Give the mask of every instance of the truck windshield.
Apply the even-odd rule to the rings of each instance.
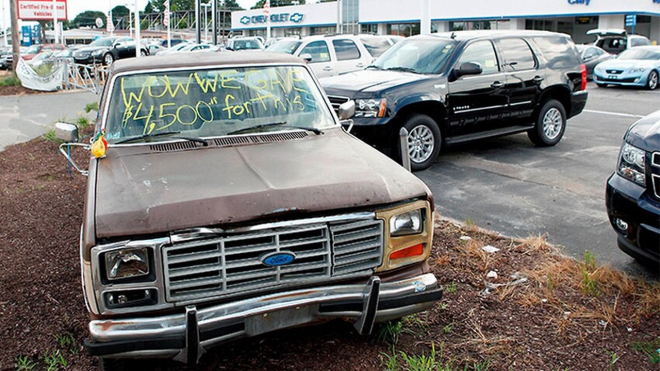
[[[378,69],[404,71],[425,74],[436,74],[441,72],[455,49],[456,41],[449,39],[421,39],[407,39],[397,43],[389,49],[374,62],[372,66]]]
[[[197,137],[208,137],[250,132],[250,127],[257,131],[294,130],[294,128],[309,128],[314,131],[336,125],[331,111],[325,102],[325,98],[307,70],[300,66],[269,66],[261,67],[155,72],[118,76],[113,80],[104,127],[108,143],[124,142],[130,138],[154,135],[159,140],[171,140],[173,136],[155,134],[175,132],[182,136]],[[274,122],[286,122],[287,125],[276,126],[268,125]]]

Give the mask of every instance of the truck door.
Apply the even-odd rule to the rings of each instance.
[[[501,52],[503,69],[506,73],[506,93],[508,97],[508,106],[506,112],[506,117],[511,119],[503,120],[504,126],[520,125],[520,122],[516,122],[515,118],[525,118],[531,116],[534,109],[540,96],[541,89],[541,85],[546,75],[540,70],[538,61],[528,43],[524,40],[520,38],[505,38],[497,41],[497,45]]]
[[[336,73],[339,74],[350,72],[362,69],[370,63],[367,52],[361,53],[357,45],[353,40],[337,38],[332,40],[332,45],[334,49],[336,57]]]
[[[506,77],[502,71],[493,45],[490,40],[479,40],[471,43],[466,46],[454,67],[456,70],[463,64],[468,62],[475,63],[480,66],[482,70],[480,74],[462,76],[448,83],[448,93],[447,102],[449,110],[449,135],[452,136],[489,130],[492,121],[499,119],[506,107],[507,99],[504,88],[506,81]]]
[[[298,55],[309,54],[311,57],[310,65],[315,74],[319,78],[337,75],[334,62],[332,61],[329,48],[325,40],[319,40],[317,41],[313,41],[303,47]]]

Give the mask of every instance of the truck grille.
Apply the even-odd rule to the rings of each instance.
[[[163,247],[164,272],[167,300],[171,302],[189,301],[209,297],[227,296],[235,293],[258,292],[280,287],[299,286],[305,284],[324,281],[337,277],[371,275],[376,267],[382,264],[383,238],[383,222],[378,219],[354,222],[310,225],[291,228],[282,228],[217,238],[191,241]],[[295,254],[295,259],[289,264],[278,266],[268,266],[261,262],[264,256],[280,252],[289,252]]]

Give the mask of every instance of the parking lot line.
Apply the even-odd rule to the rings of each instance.
[[[636,118],[640,118],[644,117],[643,115],[639,115],[622,113],[604,111],[590,110],[585,109],[583,112],[611,115],[616,116],[631,117]]]

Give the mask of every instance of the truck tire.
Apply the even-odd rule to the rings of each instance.
[[[566,113],[564,107],[558,100],[551,99],[544,103],[537,116],[535,127],[527,132],[530,140],[537,146],[554,146],[560,141],[563,136],[566,126]]]
[[[442,141],[441,132],[436,122],[429,116],[422,114],[415,114],[408,117],[403,126],[408,130],[408,151],[410,155],[411,165],[412,171],[419,171],[424,170],[431,166],[435,161],[440,151]],[[398,144],[396,147],[400,150],[400,146]]]

